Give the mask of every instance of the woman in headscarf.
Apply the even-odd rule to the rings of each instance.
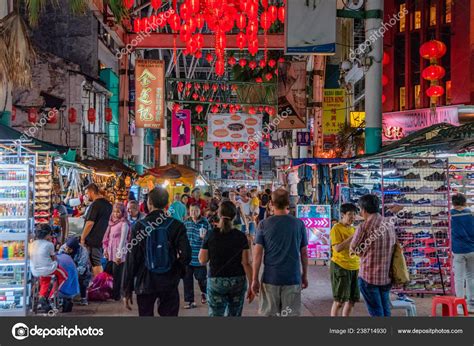
[[[112,298],[116,300],[121,300],[121,286],[123,267],[127,252],[127,244],[129,228],[125,207],[122,203],[114,203],[113,210],[110,218],[108,227],[102,242],[104,251],[104,255],[109,262],[112,262],[112,272],[114,285],[113,286],[113,294]]]
[[[67,239],[65,244],[60,248],[59,253],[64,253],[69,255],[73,260],[76,266],[78,274],[79,284],[81,299],[78,305],[88,305],[87,296],[87,289],[89,285],[92,275],[91,274],[91,268],[89,260],[89,254],[86,248],[80,244],[80,238],[76,236],[72,236]]]

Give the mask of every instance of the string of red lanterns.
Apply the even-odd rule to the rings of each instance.
[[[389,65],[391,60],[389,55],[387,54],[389,53],[384,52],[383,54],[382,63],[383,67]],[[384,87],[388,85],[389,83],[389,79],[387,75],[383,74],[382,77],[382,87]],[[382,94],[382,104],[385,104],[386,100],[386,95],[384,94]]]
[[[150,23],[159,23],[163,27],[168,24],[175,36],[179,35],[179,39],[186,44],[184,55],[192,55],[197,58],[202,58],[203,36],[200,31],[205,24],[215,35],[215,55],[216,59],[214,67],[216,75],[221,76],[225,73],[225,50],[227,46],[227,34],[235,28],[239,29],[237,36],[237,43],[240,50],[247,48],[252,56],[256,55],[259,49],[258,36],[259,26],[264,30],[265,54],[265,60],[267,60],[266,38],[268,30],[278,21],[283,24],[285,17],[285,7],[269,6],[267,2],[263,1],[261,14],[259,17],[259,0],[185,0],[179,7],[179,11],[170,15],[166,22],[155,20],[159,17],[163,18],[165,13],[159,13],[150,17],[140,18],[135,19],[133,25],[135,33],[157,28],[150,27]],[[152,7],[156,10],[161,6],[161,1],[156,0],[151,3]],[[133,0],[124,0],[125,5],[129,10],[133,5]],[[210,63],[215,59],[210,53],[206,55],[206,60]]]
[[[425,59],[430,60],[430,65],[422,71],[422,78],[426,80],[430,81],[430,87],[426,91],[427,96],[430,97],[430,102],[432,106],[436,105],[438,97],[441,97],[445,91],[443,86],[439,85],[439,80],[444,78],[446,72],[444,68],[438,64],[438,59],[440,59],[445,55],[447,51],[447,47],[443,42],[435,40],[430,41],[426,42],[420,47],[420,55]]]

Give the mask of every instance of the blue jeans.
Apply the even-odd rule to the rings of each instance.
[[[390,284],[382,286],[374,285],[368,283],[360,277],[358,278],[360,291],[365,300],[368,311],[371,317],[390,317],[391,315],[390,290],[392,285]]]
[[[245,295],[247,288],[247,281],[245,276],[238,276],[236,277],[218,277],[208,278],[207,287],[207,300],[209,311],[209,316],[241,316],[245,299]]]

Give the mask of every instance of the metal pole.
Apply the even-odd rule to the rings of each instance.
[[[382,22],[382,18],[368,18],[366,21],[366,37],[367,41],[372,43],[370,56],[372,62],[368,69],[365,79],[365,103],[366,121],[365,144],[365,153],[370,154],[379,152],[382,144],[382,61],[383,53],[383,38],[381,32]],[[375,10],[383,10],[383,0],[366,0],[366,11]]]

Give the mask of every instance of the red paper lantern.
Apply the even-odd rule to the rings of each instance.
[[[386,101],[386,97],[383,93],[382,95],[382,103],[383,105]]]
[[[270,16],[270,19],[272,23],[276,21],[278,18],[278,8],[275,6],[273,5],[268,8],[268,12]]]
[[[31,123],[36,123],[38,116],[38,110],[35,108],[30,108],[28,111],[28,121]]]
[[[195,18],[197,28],[201,29],[201,27],[202,29],[205,23],[205,19],[203,15],[201,14],[197,14]]]
[[[285,62],[285,58],[284,57],[280,57],[278,60],[278,63],[284,63]]]
[[[239,64],[242,68],[246,66],[247,64],[247,60],[245,59],[240,59],[239,62]]]
[[[254,56],[258,53],[259,46],[258,45],[258,38],[257,40],[256,38],[250,41],[249,40],[248,46],[248,50],[251,55]]]
[[[123,2],[124,6],[128,9],[131,9],[132,8],[134,4],[134,0],[123,0]]]
[[[237,19],[237,26],[240,30],[244,30],[247,25],[247,21],[246,17],[244,13],[241,13]]]
[[[265,78],[268,82],[269,81],[273,78],[273,74],[271,73],[267,73],[265,74]]]
[[[259,61],[259,65],[261,68],[265,68],[267,63],[265,63],[267,62],[263,59]]]
[[[260,24],[263,30],[264,29],[266,31],[271,28],[272,23],[270,15],[268,12],[263,12],[260,18]]]
[[[12,108],[11,117],[11,121],[15,121],[16,119],[17,111],[16,107],[13,106]]]
[[[228,62],[230,66],[234,66],[237,62],[235,57],[234,56],[230,56],[232,57],[229,57]]]
[[[268,66],[271,68],[274,68],[276,65],[276,61],[274,59],[270,59],[268,62]]]
[[[57,109],[53,108],[48,112],[47,121],[48,123],[52,124],[56,124],[58,120],[58,113],[59,113]]]
[[[444,89],[442,86],[436,85],[428,88],[426,91],[427,96],[434,98],[442,96],[444,93]]]
[[[134,32],[138,33],[139,31],[140,33],[141,27],[141,20],[139,18],[135,18],[137,19],[134,19],[133,24],[134,28]]]
[[[258,15],[258,4],[254,2],[252,2],[248,4],[246,12],[247,12],[248,17],[252,19],[256,19]]]
[[[200,9],[200,0],[187,0],[188,8],[191,12],[196,13],[198,13]]]
[[[382,75],[382,86],[384,86],[388,85],[389,81],[388,77],[386,75]]]
[[[214,59],[213,55],[211,53],[207,53],[206,56],[206,61],[210,64]]]
[[[203,106],[199,104],[199,105],[196,106],[195,109],[198,114],[201,114],[203,110]]]
[[[213,84],[212,86],[212,90],[215,92],[217,92],[219,87],[218,84]]]
[[[261,0],[262,6],[265,10],[266,9],[268,8],[268,0]]]
[[[264,80],[260,77],[258,77],[254,80],[258,83],[262,83],[263,81]]]
[[[446,71],[445,70],[442,66],[436,65],[432,65],[425,68],[422,72],[422,78],[429,81],[433,81],[441,79],[445,76]]]
[[[205,142],[204,141],[200,141],[199,144],[200,147],[203,148],[205,144]]]
[[[168,19],[168,23],[173,31],[177,32],[178,31],[179,31],[181,25],[181,21],[179,17],[176,13],[172,13]]]
[[[446,54],[447,49],[445,44],[443,42],[435,40],[431,40],[423,44],[420,48],[420,55],[425,59],[438,59],[442,57]]]
[[[95,123],[96,119],[96,110],[93,108],[89,108],[87,114],[88,121],[91,123]]]
[[[154,10],[158,10],[161,6],[162,2],[162,0],[151,0],[151,5]]]
[[[217,142],[213,142],[213,146],[217,148],[218,146],[219,148],[219,143]]]
[[[248,113],[252,115],[256,114],[256,108],[252,106],[253,107],[249,107]]]
[[[240,50],[243,50],[245,47],[247,40],[246,36],[243,32],[239,32],[237,35],[237,44]]]
[[[252,60],[253,61],[248,62],[250,63],[248,64],[250,69],[253,70],[257,67],[257,62]]]
[[[195,101],[196,100],[200,97],[199,96],[195,91],[192,95],[192,97]]]
[[[68,121],[71,123],[75,123],[77,120],[77,111],[74,107],[70,107],[68,111]]]
[[[278,20],[282,23],[286,22],[285,21],[285,7],[283,6],[278,8]]]
[[[113,117],[112,109],[108,107],[106,108],[105,109],[105,121],[109,123],[112,121]]]
[[[384,66],[390,64],[391,59],[390,58],[389,54],[385,52],[384,51],[383,56],[382,63]]]

